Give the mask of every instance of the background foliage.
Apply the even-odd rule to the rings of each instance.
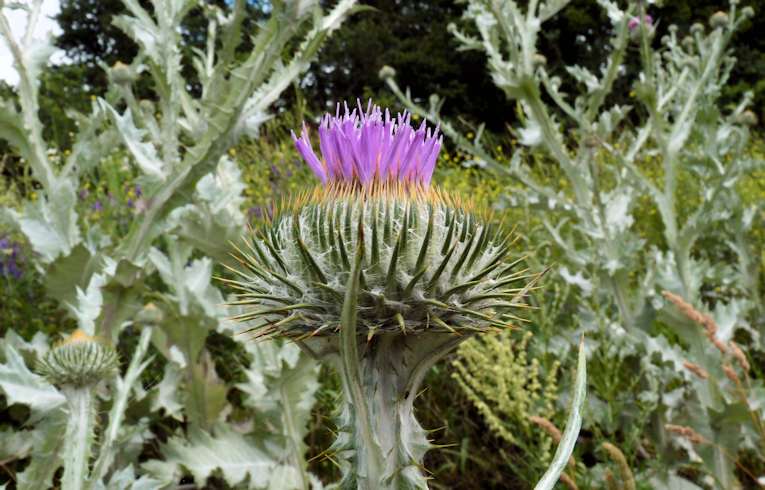
[[[661,488],[653,477],[672,474],[666,488],[729,488],[709,475],[708,455],[685,439],[660,430],[669,422],[723,432],[751,417],[734,404],[737,387],[724,371],[725,361],[739,369],[734,358],[722,358],[709,343],[699,361],[683,350],[704,332],[657,295],[648,320],[650,337],[627,339],[615,325],[620,316],[595,260],[577,269],[573,254],[599,254],[598,242],[574,226],[566,229],[567,248],[550,229],[571,219],[560,211],[537,212],[534,204],[522,201],[528,190],[504,172],[478,168],[469,146],[447,142],[434,180],[451,192],[465,193],[522,229],[533,267],[557,264],[535,300],[525,331],[471,343],[449,363],[434,368],[418,404],[418,417],[440,447],[426,456],[434,488],[530,488],[542,470],[556,427],[562,427],[573,365],[568,345],[585,330],[589,339],[590,406],[573,464],[566,473],[583,488],[607,488],[610,480],[626,482],[625,466],[640,488]],[[275,117],[222,153],[239,172],[243,198],[233,206],[251,221],[266,218],[274,201],[313,182],[294,149],[288,133],[340,99],[368,98],[394,107],[402,104],[377,75],[383,65],[395,66],[397,79],[410,88],[413,102],[425,103],[432,92],[446,98],[440,116],[460,123],[467,141],[477,140],[472,123],[486,123],[481,141],[498,164],[509,167],[518,154],[538,183],[570,196],[573,184],[545,149],[524,147],[515,128],[528,122],[527,115],[492,82],[484,53],[456,51],[459,43],[446,27],[453,22],[470,35],[479,35],[470,19],[462,19],[466,5],[449,2],[370,2],[375,9],[354,15],[319,51],[317,61],[272,105]],[[332,415],[340,386],[331,370],[320,372],[290,351],[270,351],[230,337],[205,311],[193,311],[204,331],[194,336],[200,369],[190,371],[169,346],[180,343],[154,334],[126,416],[132,431],[123,437],[130,464],[112,475],[113,480],[135,481],[135,473],[224,488],[256,478],[219,465],[203,466],[215,456],[201,450],[239,446],[252,462],[266,460],[248,442],[282,437],[277,394],[284,379],[296,380],[296,390],[317,401],[301,405],[308,472],[327,483],[339,475],[326,449],[332,441]],[[702,270],[693,306],[710,315],[746,348],[748,395],[762,426],[763,375],[765,231],[765,171],[760,166],[735,181],[736,210],[752,209],[750,228],[735,230],[724,214],[699,238],[691,257]],[[80,124],[70,111],[90,112],[95,97],[103,97],[123,113],[128,104],[109,88],[106,68],[134,59],[140,48],[112,25],[113,16],[126,13],[122,2],[63,1],[59,45],[73,62],[40,72],[40,117],[55,166],[71,155]],[[3,320],[1,367],[12,365],[11,346],[29,365],[52,341],[73,330],[79,322],[66,300],[59,300],[32,242],[7,220],[0,223],[0,316]],[[124,360],[130,361],[145,324],[172,336],[186,327],[177,283],[204,271],[205,260],[221,251],[196,242],[180,225],[155,242],[152,273],[146,275],[137,307],[143,317],[120,332],[115,343]],[[78,181],[74,210],[82,233],[123,238],[145,211],[147,187],[129,149],[116,144]],[[577,63],[595,73],[609,52],[613,28],[602,8],[592,1],[576,1],[546,23],[538,41],[550,75],[564,78],[561,92],[580,92],[563,67]],[[731,42],[737,61],[715,105],[729,115],[746,91],[753,91],[752,109],[761,119],[765,102],[762,4],[750,3],[758,14],[742,23]],[[7,389],[0,403],[0,484],[14,481],[30,470],[34,439],[35,408],[9,396]],[[17,211],[44,198],[44,190],[18,151],[2,145],[0,206]],[[726,6],[714,1],[681,1],[648,8],[658,23],[654,46],[674,23],[682,34]],[[627,230],[644,250],[666,250],[665,223],[647,193],[636,193],[629,212],[633,220]],[[724,443],[734,452],[729,470],[745,488],[756,488],[765,468],[757,432]],[[678,216],[688,216],[702,204],[706,188],[699,167],[679,171],[677,189]],[[704,393],[711,384],[682,363],[702,366],[728,392],[724,408],[672,411],[658,406],[701,406],[693,392]],[[181,49],[188,60],[207,43],[207,16],[195,8],[183,20]],[[640,71],[639,47],[629,44],[624,76],[618,80],[607,105],[636,103],[630,80]],[[661,155],[649,151],[636,164],[656,186],[665,178]],[[756,128],[734,162],[765,160],[765,147]],[[247,1],[243,31],[255,31],[257,22],[269,18],[268,8]],[[132,84],[135,97],[156,104],[162,99],[144,76]],[[630,264],[636,275],[623,278],[630,294],[638,297],[648,289],[639,280],[643,262]],[[203,82],[187,63],[182,69],[192,96],[200,97]],[[614,162],[608,151],[599,147],[592,159],[605,173]],[[192,291],[194,309],[209,307],[218,299]],[[509,376],[513,400],[490,400]],[[233,58],[243,63],[253,46],[245,35]],[[646,115],[638,110],[628,115],[623,127],[632,128]],[[206,393],[193,392],[182,379],[201,380]],[[188,200],[203,214],[214,198]],[[207,409],[228,426],[200,422]],[[734,250],[745,243],[751,262],[742,263]],[[755,288],[740,281],[743,267],[749,267]],[[659,339],[650,354],[639,349],[645,339]],[[738,316],[741,297],[755,305]],[[163,265],[174,262],[181,266],[162,276]],[[704,132],[697,132],[690,143],[703,146]],[[555,400],[557,410],[549,410],[542,392]],[[175,258],[170,252],[183,242],[189,246]],[[285,44],[284,57],[299,44],[295,39]],[[544,380],[557,371],[557,390]],[[3,87],[4,98],[16,97],[15,88]],[[618,177],[605,177],[604,185],[614,185]],[[244,429],[246,440],[230,428]]]

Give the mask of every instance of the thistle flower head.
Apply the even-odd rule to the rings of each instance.
[[[628,29],[631,31],[635,31],[640,26],[641,22],[640,17],[632,17],[628,22]],[[643,21],[646,28],[650,29],[653,25],[653,19],[650,15],[646,14],[643,17]]]
[[[513,255],[514,235],[491,221],[487,212],[429,185],[441,140],[422,126],[415,132],[406,114],[394,120],[376,106],[365,113],[346,112],[344,116],[324,117],[320,131],[324,160],[318,160],[311,151],[305,131],[296,142],[303,156],[324,184],[282,203],[270,221],[244,238],[246,245],[235,254],[242,265],[236,280],[227,281],[239,291],[241,314],[233,318],[253,323],[258,336],[277,335],[298,338],[335,335],[339,330],[342,304],[355,255],[361,250],[361,287],[358,298],[357,331],[368,338],[384,333],[403,334],[429,332],[472,333],[506,326],[516,317],[511,313],[520,306],[530,276],[518,267],[521,261]]]
[[[394,181],[417,184],[427,187],[430,183],[442,141],[437,128],[431,131],[423,121],[417,130],[410,124],[410,114],[406,112],[393,118],[387,108],[384,112],[377,106],[373,106],[370,102],[365,112],[361,106],[351,111],[346,104],[342,115],[339,103],[335,115],[326,114],[322,119],[318,128],[321,159],[314,153],[309,137],[308,128],[304,125],[300,138],[292,133],[297,148],[309,167],[325,185],[340,182],[354,182],[366,187],[375,182]]]
[[[81,330],[77,330],[61,343],[52,349],[38,362],[37,371],[48,379],[51,383],[61,386],[69,386],[78,387],[94,385],[103,379],[115,375],[118,365],[118,357],[116,351],[111,347],[86,334]]]

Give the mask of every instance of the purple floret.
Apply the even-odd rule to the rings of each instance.
[[[344,115],[340,115],[339,104],[335,117],[327,114],[322,118],[319,128],[321,159],[314,153],[308,134],[308,129],[304,123],[300,139],[292,132],[297,149],[310,168],[324,184],[335,182],[358,182],[366,186],[375,181],[396,181],[420,184],[427,187],[430,183],[442,142],[437,128],[433,131],[423,122],[417,130],[410,125],[410,113],[399,114],[396,118],[392,118],[388,109],[383,113],[379,106],[372,106],[371,100],[366,112],[360,107],[350,112],[346,104]]]
[[[637,17],[632,17],[628,22],[628,27],[630,31],[633,31],[640,26],[640,19]],[[646,14],[643,18],[646,26],[648,28],[652,27],[653,23],[653,19],[650,15]]]

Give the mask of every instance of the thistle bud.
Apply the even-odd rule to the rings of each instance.
[[[164,315],[161,309],[157,307],[154,303],[147,303],[144,307],[136,316],[136,321],[140,323],[152,325],[157,325],[161,324],[164,319]]]
[[[727,26],[729,22],[729,18],[728,14],[722,11],[717,11],[711,16],[709,20],[710,26],[714,29],[723,28]]]
[[[699,35],[704,33],[704,28],[703,24],[696,22],[691,25],[690,30],[691,34],[695,35],[699,33]]]
[[[98,341],[81,330],[77,330],[57,346],[52,349],[38,362],[37,371],[44,376],[53,384],[61,386],[81,387],[95,385],[100,381],[115,376],[118,366],[118,357],[116,352],[113,348]]]
[[[753,18],[755,13],[755,12],[752,6],[747,6],[742,9],[741,14],[742,17],[748,19]]]
[[[736,121],[740,124],[751,127],[757,125],[758,121],[758,117],[752,110],[746,110],[737,116]]]
[[[379,73],[379,77],[384,80],[385,80],[396,77],[396,73],[395,69],[388,65],[384,65],[380,70]]]
[[[631,18],[628,22],[628,26],[630,37],[633,41],[639,40],[642,29],[645,28],[649,37],[650,37],[654,34],[653,23],[653,18],[647,14],[642,17],[642,23],[640,17],[635,17]],[[641,23],[643,27],[641,29]]]
[[[695,47],[695,40],[690,36],[685,36],[682,41],[682,45],[687,52],[691,53],[694,51]]]
[[[154,104],[151,100],[143,99],[139,101],[139,106],[142,112],[146,115],[154,115],[155,111],[155,106]]]
[[[535,67],[544,66],[547,64],[547,59],[544,55],[537,53],[535,53],[532,58],[532,62]]]
[[[109,71],[109,76],[114,83],[121,85],[129,85],[135,82],[136,78],[136,75],[134,71],[130,66],[118,61],[117,61]]]

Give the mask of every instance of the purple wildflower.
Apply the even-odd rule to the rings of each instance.
[[[103,206],[100,200],[98,200],[92,205],[92,209],[97,212],[99,212],[103,210]]]
[[[9,275],[15,279],[20,279],[22,275],[22,270],[18,266],[17,262],[13,259],[9,259],[5,265],[6,272],[4,274]]]
[[[637,17],[632,17],[628,22],[628,30],[632,31],[636,30],[640,25],[640,19]],[[650,15],[646,14],[643,18],[645,23],[645,26],[650,29],[653,24],[653,20]]]
[[[127,206],[129,209],[133,209],[134,207],[134,202],[132,198],[128,198],[127,202]]]
[[[136,184],[134,187],[134,192],[136,197],[139,198],[142,196],[142,188],[140,184]]]
[[[319,129],[321,160],[314,153],[305,124],[299,139],[293,132],[292,136],[298,150],[308,165],[324,184],[335,182],[358,182],[362,185],[369,185],[376,181],[395,181],[420,184],[427,187],[430,183],[442,142],[437,128],[433,131],[423,122],[416,131],[410,124],[410,114],[405,112],[394,119],[386,108],[384,114],[379,106],[372,106],[371,101],[364,113],[361,107],[350,112],[345,104],[345,112],[341,117],[339,103],[335,117],[327,114],[322,118]]]
[[[19,243],[11,242],[8,238],[4,237],[0,241],[0,276],[11,277],[18,280],[22,275],[22,270],[19,266],[19,261],[23,261],[23,257],[21,255],[21,249]]]

